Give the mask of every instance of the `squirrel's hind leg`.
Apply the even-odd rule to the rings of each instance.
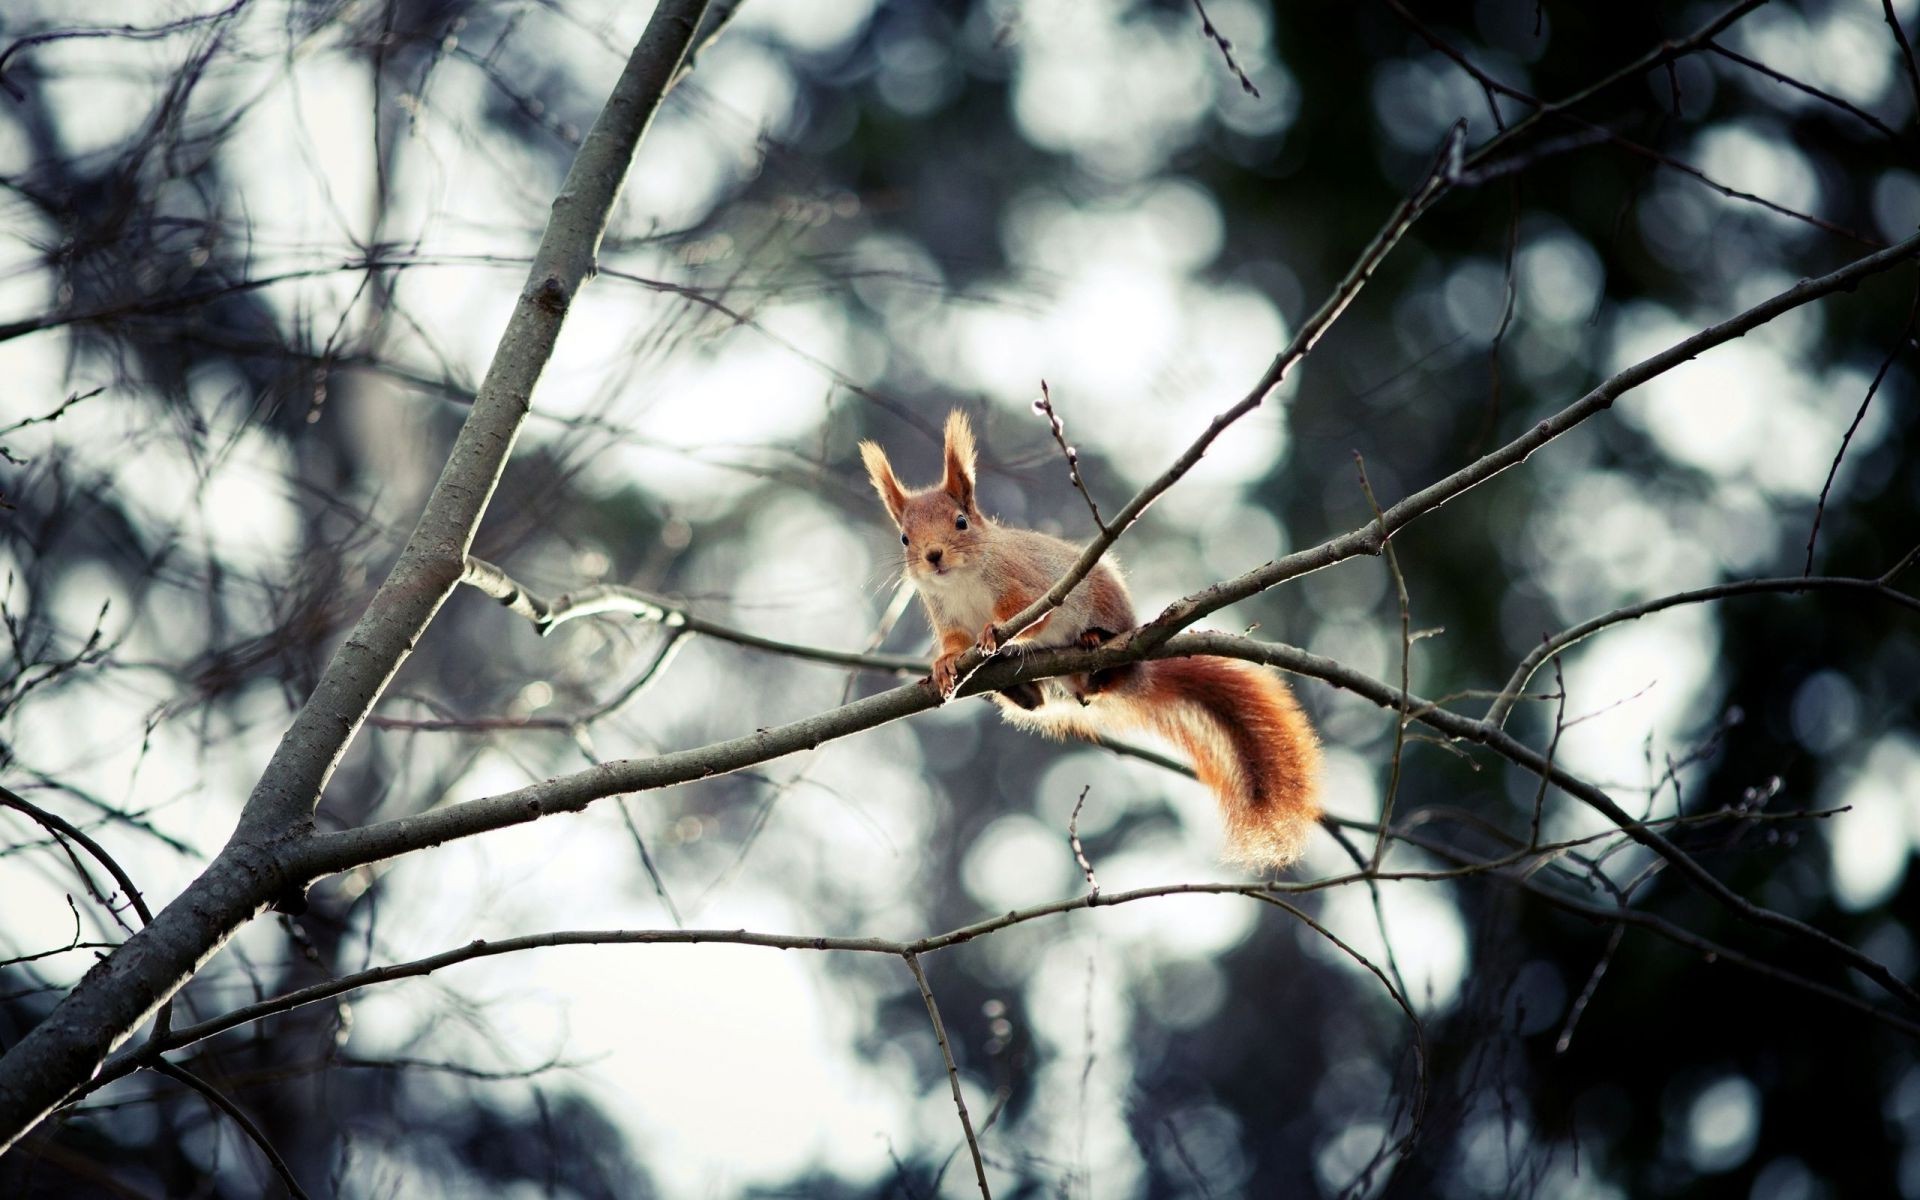
[[[1024,682],[999,691],[996,695],[1022,710],[1032,711],[1044,704],[1045,697],[1038,683]]]
[[[1094,671],[1074,678],[1077,696],[1083,704],[1092,696],[1126,685],[1142,669],[1140,664],[1134,663]],[[1085,629],[1078,637],[1077,644],[1082,648],[1093,649],[1112,639],[1116,635],[1111,631],[1096,627]]]

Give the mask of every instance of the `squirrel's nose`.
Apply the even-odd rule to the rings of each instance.
[[[942,548],[936,547],[928,549],[925,553],[925,557],[929,564],[936,566],[940,564],[944,552]]]

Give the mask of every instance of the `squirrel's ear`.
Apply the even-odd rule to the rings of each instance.
[[[885,451],[876,443],[869,440],[860,442],[859,450],[872,484],[896,525],[900,524],[907,499],[906,493],[895,476]]]
[[[962,410],[956,409],[951,412],[945,426],[944,474],[940,489],[952,497],[965,510],[973,510],[974,504],[976,451],[974,438],[968,418]]]

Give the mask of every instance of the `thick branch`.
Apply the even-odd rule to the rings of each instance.
[[[678,70],[707,0],[662,0],[566,175],[524,287],[455,445],[400,558],[288,730],[247,802],[228,846],[188,889],[118,951],[93,970],[41,1023],[0,1059],[0,1153],[30,1129],[190,977],[246,921],[293,883],[283,874],[280,848],[310,833],[313,808],[345,748],[459,579],[468,547],[502,471],[574,294],[591,272],[599,244],[635,148]]]
[[[578,811],[605,796],[649,790],[730,772],[936,706],[940,699],[924,680],[795,722],[718,744],[641,760],[619,760],[568,776],[364,828],[317,835],[299,851],[289,870],[310,878],[474,834],[524,823],[555,813]],[[1320,678],[1419,721],[1450,737],[1480,743],[1552,783],[1602,814],[1744,920],[1814,942],[1908,1002],[1920,1007],[1920,996],[1871,957],[1813,927],[1746,901],[1663,835],[1634,819],[1602,790],[1574,776],[1491,723],[1465,717],[1320,656],[1299,649],[1221,634],[1190,634],[1152,648],[1146,657],[1209,654],[1257,661]],[[1127,638],[1097,649],[1036,652],[985,666],[961,687],[968,694],[997,690],[1019,681],[1110,667],[1139,659],[1145,646]]]

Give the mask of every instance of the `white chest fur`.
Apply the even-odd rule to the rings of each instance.
[[[999,595],[980,571],[950,571],[943,574],[917,573],[911,576],[914,585],[930,610],[936,629],[959,629],[976,636],[987,624],[996,620],[995,607]],[[1074,642],[1073,630],[1085,624],[1075,624],[1080,593],[1071,594],[1064,610],[1045,624],[1037,635],[1022,640],[1023,644],[1034,646],[1064,646]]]
[[[995,594],[980,572],[951,570],[943,574],[917,573],[911,579],[923,600],[935,615],[935,626],[942,628],[958,628],[976,634],[992,620]]]

